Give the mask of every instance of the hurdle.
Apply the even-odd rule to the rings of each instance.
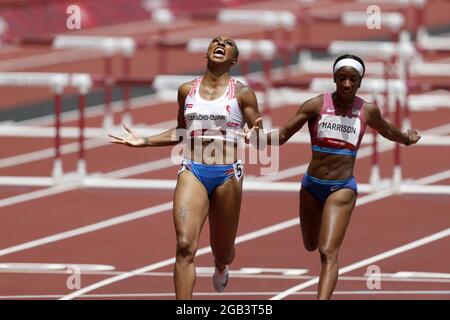
[[[84,120],[85,100],[85,96],[89,91],[92,86],[92,78],[87,74],[49,73],[17,72],[0,72],[0,86],[31,87],[41,87],[50,89],[54,97],[54,145],[55,151],[53,163],[53,168],[51,174],[52,178],[42,177],[0,177],[0,185],[17,184],[21,185],[44,186],[62,182],[64,175],[63,167],[60,150],[61,146],[61,124],[62,96],[65,88],[77,88],[79,96],[79,129],[78,136],[79,150],[77,166],[77,173],[79,177],[83,177],[86,173],[86,165],[84,149],[84,130],[85,124]]]
[[[154,189],[163,190],[173,190],[176,180],[148,179],[132,179],[114,177],[106,175],[94,174],[92,175],[86,175],[83,179],[79,181],[80,186],[91,188],[124,188],[150,190]],[[174,93],[181,83],[191,80],[197,76],[193,75],[185,75],[181,76],[167,75],[161,75],[155,77],[152,83],[153,88],[158,91],[164,91],[161,96],[169,98],[174,102]],[[277,182],[263,183],[257,180],[248,179],[244,184],[244,190],[248,191],[285,192],[298,192],[300,185],[299,183],[283,182]],[[385,89],[383,79],[368,79],[368,81],[364,86],[363,90],[367,91],[375,89],[380,91]],[[314,79],[310,84],[311,89],[319,89],[323,91],[325,86],[334,87],[333,82],[328,78]],[[359,189],[361,193],[370,193],[376,190],[369,184],[360,184]],[[161,131],[156,128],[152,129],[148,128],[137,128],[146,134],[155,134]],[[438,186],[432,190],[438,194],[447,194],[448,190],[443,186]],[[419,185],[410,189],[415,193],[432,192],[427,189],[426,190]],[[283,81],[275,82],[275,87],[283,88],[283,86],[287,86],[288,81],[282,82]],[[376,186],[378,190],[390,187],[386,184]],[[401,187],[402,193],[407,193],[410,191],[404,189],[406,185],[402,183]],[[443,142],[449,143],[448,139],[443,138]],[[306,81],[301,83],[303,88],[307,83]],[[245,78],[240,78],[239,81],[245,81]],[[397,78],[389,81],[397,82]],[[291,81],[292,87],[295,83]],[[177,165],[174,161],[173,166]]]
[[[112,86],[113,82],[112,69],[112,57],[116,54],[122,55],[122,72],[124,76],[129,76],[131,72],[131,60],[136,48],[136,43],[133,38],[125,37],[112,37],[90,36],[73,36],[59,35],[53,39],[52,47],[56,49],[68,49],[72,48],[80,49],[97,50],[102,52],[104,57],[104,87],[105,113],[103,121],[104,128],[111,129],[114,125],[114,119],[112,113]],[[123,85],[124,105],[124,109],[122,123],[132,123],[129,101],[130,91],[129,85]]]
[[[267,40],[273,39],[273,32],[278,29],[281,29],[283,33],[283,41],[273,41],[278,47],[278,52],[287,53],[286,46],[282,43],[290,43],[289,38],[296,25],[296,16],[292,12],[285,10],[274,11],[266,10],[240,9],[223,9],[215,11],[205,12],[182,13],[180,12],[176,13],[167,8],[162,5],[157,4],[153,5],[149,4],[145,6],[151,14],[152,20],[158,26],[158,41],[151,43],[146,43],[138,44],[139,47],[158,47],[158,75],[167,74],[167,56],[164,52],[168,47],[172,48],[189,45],[186,43],[167,43],[166,39],[167,37],[168,26],[177,18],[203,20],[227,24],[240,24],[250,26],[258,26],[263,27]],[[244,70],[243,74],[248,73],[247,64],[245,63],[241,65]],[[283,57],[287,62],[287,56]]]
[[[316,21],[340,23],[344,26],[353,27],[367,27],[367,21],[368,15],[366,11],[346,11],[341,14],[329,16],[314,15],[307,11],[311,8],[302,6],[297,14],[298,22],[303,31],[303,35],[301,39],[299,39],[300,44],[298,45],[299,57],[298,67],[301,71],[327,73],[329,72],[329,62],[323,63],[312,60],[311,55],[311,51],[314,50],[326,51],[328,49],[312,45],[301,44],[308,41],[308,27]],[[398,41],[399,33],[405,28],[405,11],[406,7],[404,4],[398,3],[399,8],[396,10],[400,12],[384,12],[381,16],[380,27],[388,29],[392,41]],[[373,66],[367,69],[374,70]],[[382,70],[378,66],[377,69]]]
[[[156,23],[158,27],[157,36],[157,44],[158,48],[157,52],[158,70],[158,74],[167,74],[168,66],[167,51],[167,47],[165,43],[168,33],[168,27],[175,19],[174,15],[169,9],[161,7],[152,9],[152,20]]]
[[[289,46],[292,42],[292,38],[293,32],[297,24],[297,18],[295,14],[289,11],[284,10],[274,11],[267,10],[235,9],[223,9],[225,10],[220,10],[217,16],[217,21],[221,23],[229,23],[250,24],[263,26],[265,29],[265,36],[266,40],[273,40],[277,45],[280,50],[283,54],[285,76],[289,75],[290,56],[289,55]],[[274,35],[275,30],[280,28],[282,31],[282,37],[281,41],[276,41],[275,34]]]

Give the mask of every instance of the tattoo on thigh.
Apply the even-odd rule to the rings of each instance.
[[[180,219],[181,217],[182,222],[186,222],[186,218],[188,213],[188,209],[186,207],[182,206],[180,208],[179,215]]]

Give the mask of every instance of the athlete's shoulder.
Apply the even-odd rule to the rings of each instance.
[[[239,81],[236,81],[235,92],[235,96],[240,106],[245,106],[243,105],[256,107],[257,105],[257,98],[255,93],[253,89],[250,87]]]
[[[254,94],[254,90],[249,86],[245,84],[238,80],[235,80],[236,91],[236,95],[244,94]]]
[[[319,114],[322,108],[322,107],[324,100],[324,95],[326,94],[320,94],[307,100],[302,103],[301,108],[303,111],[308,113],[315,114]]]
[[[183,83],[178,87],[178,92],[177,99],[180,106],[185,104],[185,100],[190,93],[193,87],[198,80],[199,79],[193,79],[193,80]]]
[[[364,100],[363,99],[362,109],[367,123],[371,123],[371,122],[381,118],[381,112],[379,108],[376,103],[372,102],[368,102]]]
[[[186,97],[190,92],[195,84],[197,83],[199,79],[193,79],[193,80],[183,83],[179,86],[178,91],[178,95]]]
[[[323,93],[322,93],[305,101],[305,103],[316,105],[322,106],[322,105],[324,101],[325,94]]]
[[[189,92],[194,85],[198,80],[199,79],[193,79],[193,80],[186,82],[182,83],[179,87],[179,91]]]
[[[379,108],[376,103],[372,102],[369,102],[359,97],[357,97],[361,102],[361,108],[365,109],[363,110],[370,113],[376,112],[379,112]]]

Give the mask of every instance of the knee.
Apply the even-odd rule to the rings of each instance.
[[[185,261],[192,262],[194,259],[196,253],[197,247],[197,246],[194,241],[192,241],[185,237],[181,237],[177,240],[176,257],[177,261]]]
[[[319,250],[322,264],[332,264],[337,263],[338,251],[338,249],[332,249],[324,247],[320,247]]]

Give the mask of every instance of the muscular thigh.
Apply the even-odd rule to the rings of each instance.
[[[239,182],[236,177],[232,177],[223,184],[215,189],[210,198],[210,207],[209,220],[212,245],[225,245],[225,246],[234,244],[234,240],[237,232],[240,210],[242,194],[242,177]]]
[[[331,194],[327,199],[325,203],[322,218],[322,224],[320,232],[320,246],[331,249],[335,249],[339,248],[342,242],[348,225],[350,220],[351,214],[356,202],[356,195],[354,191],[350,189],[341,189]]]
[[[175,227],[178,238],[182,237],[190,241],[198,239],[199,234],[208,214],[209,202],[207,192],[204,187],[192,173],[186,170],[179,174],[177,184],[174,195],[174,207],[173,214]]]
[[[302,235],[305,247],[309,250],[313,250],[317,247],[320,228],[322,212],[322,206],[319,202],[309,191],[302,187],[300,191],[300,224],[302,232]]]

